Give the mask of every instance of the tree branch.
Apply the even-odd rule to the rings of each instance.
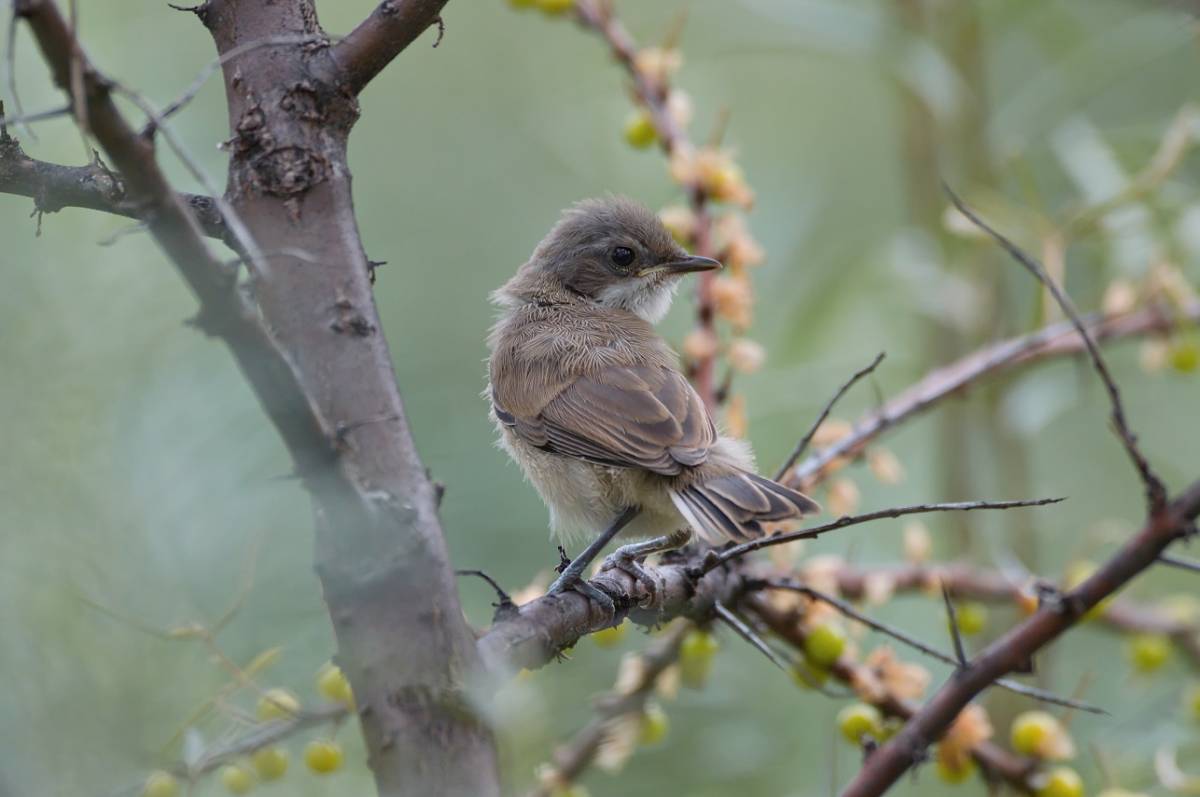
[[[16,139],[0,134],[0,192],[33,198],[36,211],[53,213],[67,207],[91,209],[142,221],[148,221],[147,209],[128,196],[123,179],[97,163],[75,167],[56,164],[31,158],[25,154]],[[213,199],[203,195],[178,193],[179,200],[191,213],[206,236],[224,240],[228,231]],[[4,110],[0,104],[0,116]]]
[[[1157,562],[1159,555],[1174,541],[1189,533],[1200,510],[1200,480],[1148,518],[1143,528],[1081,585],[1052,601],[1044,602],[1037,612],[990,644],[965,667],[955,672],[934,697],[906,723],[899,733],[869,757],[841,797],[875,797],[881,795],[918,761],[926,747],[941,736],[969,702],[998,679],[1017,670],[1039,650],[1070,628],[1090,609],[1125,585],[1129,580]]]
[[[1084,351],[1084,344],[1070,321],[1063,321],[1028,334],[990,345],[929,373],[909,388],[860,419],[851,433],[837,442],[811,455],[794,468],[787,478],[788,485],[809,489],[823,479],[835,462],[860,456],[871,442],[894,426],[928,409],[947,397],[957,394],[985,376],[1050,358],[1077,354]],[[1152,306],[1124,315],[1105,318],[1096,316],[1083,318],[1083,323],[1097,341],[1124,339],[1200,323],[1200,302],[1195,302],[1173,314],[1158,306]]]
[[[440,20],[440,13],[448,0],[383,0],[365,20],[333,47],[332,53],[335,60],[340,66],[342,79],[349,92],[357,95],[401,52],[426,30]]]

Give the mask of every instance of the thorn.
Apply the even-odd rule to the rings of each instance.
[[[435,18],[434,22],[437,26],[438,30],[438,34],[436,39],[432,46],[435,50],[440,45],[444,37],[446,29],[445,23],[441,15],[440,15]]]
[[[942,579],[940,586],[949,621],[951,634],[956,658],[960,670],[968,668],[968,662],[960,630],[957,621],[957,614],[946,583]]]
[[[501,620],[501,615],[506,615],[517,610],[510,596],[495,580],[482,570],[474,569],[455,570],[456,575],[463,576],[474,576],[482,579],[488,583],[496,593],[499,602],[491,604],[497,609],[493,621]]]
[[[572,560],[567,555],[563,546],[558,544],[557,551],[560,558],[559,564],[554,568],[556,573],[562,574],[570,564]]]

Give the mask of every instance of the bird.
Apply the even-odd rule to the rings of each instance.
[[[579,202],[568,208],[514,276],[491,295],[499,313],[488,338],[488,385],[485,391],[500,447],[517,463],[549,509],[551,531],[567,545],[591,536],[591,544],[564,568],[547,593],[575,590],[613,611],[612,598],[583,579],[583,571],[615,536],[638,541],[619,546],[601,567],[630,572],[652,595],[658,584],[639,563],[648,555],[681,547],[697,536],[712,545],[761,537],[769,525],[790,521],[821,511],[809,496],[756,474],[749,444],[720,433],[708,408],[679,367],[679,359],[653,326],[665,316],[683,276],[722,268],[717,260],[687,253],[653,211],[631,199],[612,195]]]

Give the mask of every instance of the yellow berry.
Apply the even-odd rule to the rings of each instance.
[[[1134,668],[1138,671],[1144,673],[1154,672],[1163,666],[1169,658],[1171,651],[1171,643],[1168,637],[1162,634],[1150,633],[1134,634],[1127,643],[1127,654]]]
[[[710,632],[699,630],[694,630],[684,637],[681,643],[679,661],[681,682],[689,688],[698,689],[703,687],[707,681],[715,655],[721,646]]]
[[[1200,342],[1192,339],[1174,341],[1168,351],[1168,361],[1173,369],[1180,373],[1193,373],[1200,367]]]
[[[1042,711],[1028,711],[1016,716],[1011,727],[1011,742],[1015,751],[1025,755],[1040,756],[1048,740],[1062,732],[1061,724],[1054,716]]]
[[[877,708],[867,704],[857,703],[845,707],[839,713],[837,717],[839,728],[844,737],[850,742],[857,745],[862,743],[865,736],[869,736],[878,741],[883,734],[883,718]]]
[[[219,777],[222,784],[230,793],[237,795],[247,794],[255,785],[255,778],[252,772],[242,764],[230,764],[221,768]]]
[[[670,722],[668,716],[662,708],[654,703],[650,703],[646,707],[640,721],[639,743],[645,746],[656,745],[665,739],[669,731]]]
[[[1096,563],[1085,560],[1072,562],[1067,568],[1063,585],[1065,590],[1072,590],[1079,586],[1090,577],[1099,568]],[[1113,598],[1110,596],[1095,605],[1083,615],[1083,621],[1090,621],[1102,616],[1112,604]]]
[[[168,772],[159,770],[151,773],[146,780],[142,792],[143,797],[177,797],[180,792],[180,786],[176,777]]]
[[[290,719],[300,711],[300,703],[297,697],[286,689],[274,688],[266,691],[260,698],[257,705],[257,716],[260,721],[269,721],[281,719]]]
[[[845,648],[846,640],[844,634],[835,626],[827,624],[820,624],[810,629],[804,640],[804,652],[809,662],[818,668],[827,669],[838,660]]]
[[[967,759],[965,764],[955,766],[947,763],[939,756],[935,763],[936,770],[939,777],[944,781],[951,784],[958,784],[963,782],[969,778],[974,772],[975,768],[975,764],[973,760]]]
[[[264,781],[272,781],[280,778],[286,773],[289,763],[289,754],[285,749],[277,747],[266,747],[258,750],[252,754],[251,761],[258,776]]]
[[[652,119],[644,110],[635,114],[628,119],[624,128],[624,135],[628,144],[636,149],[644,149],[653,145],[657,140],[658,135]]]
[[[322,666],[317,676],[317,688],[319,693],[328,700],[352,706],[354,702],[352,690],[349,682],[342,670],[330,661]]]
[[[329,740],[312,740],[306,746],[304,752],[305,762],[312,771],[319,774],[331,773],[341,768],[344,756],[341,746],[335,741]]]
[[[964,635],[970,636],[982,632],[986,625],[988,617],[987,609],[983,604],[976,602],[968,602],[956,607],[956,614],[959,631]]]
[[[1200,682],[1192,686],[1189,690],[1185,702],[1192,719],[1200,722]]]
[[[620,624],[594,632],[590,637],[597,646],[603,648],[610,648],[619,644],[626,634],[627,630],[627,621],[622,621]]]
[[[535,0],[536,7],[544,13],[548,15],[553,15],[565,13],[574,7],[574,0]]]
[[[532,8],[537,4],[537,0],[508,0],[510,6],[516,9]]]
[[[1035,791],[1036,797],[1083,797],[1084,793],[1083,783],[1079,775],[1072,769],[1068,767],[1056,767],[1043,776],[1040,784]]]

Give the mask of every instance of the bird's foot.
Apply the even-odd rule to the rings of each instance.
[[[642,603],[647,604],[654,599],[661,589],[665,589],[665,581],[662,577],[647,570],[633,553],[626,552],[623,547],[618,549],[604,560],[600,569],[602,573],[609,570],[619,570],[628,574],[644,587],[647,593],[647,597]]]
[[[606,621],[610,623],[614,620],[616,612],[615,603],[609,595],[596,587],[576,573],[565,572],[548,587],[546,595],[551,595],[573,590],[599,606]]]

